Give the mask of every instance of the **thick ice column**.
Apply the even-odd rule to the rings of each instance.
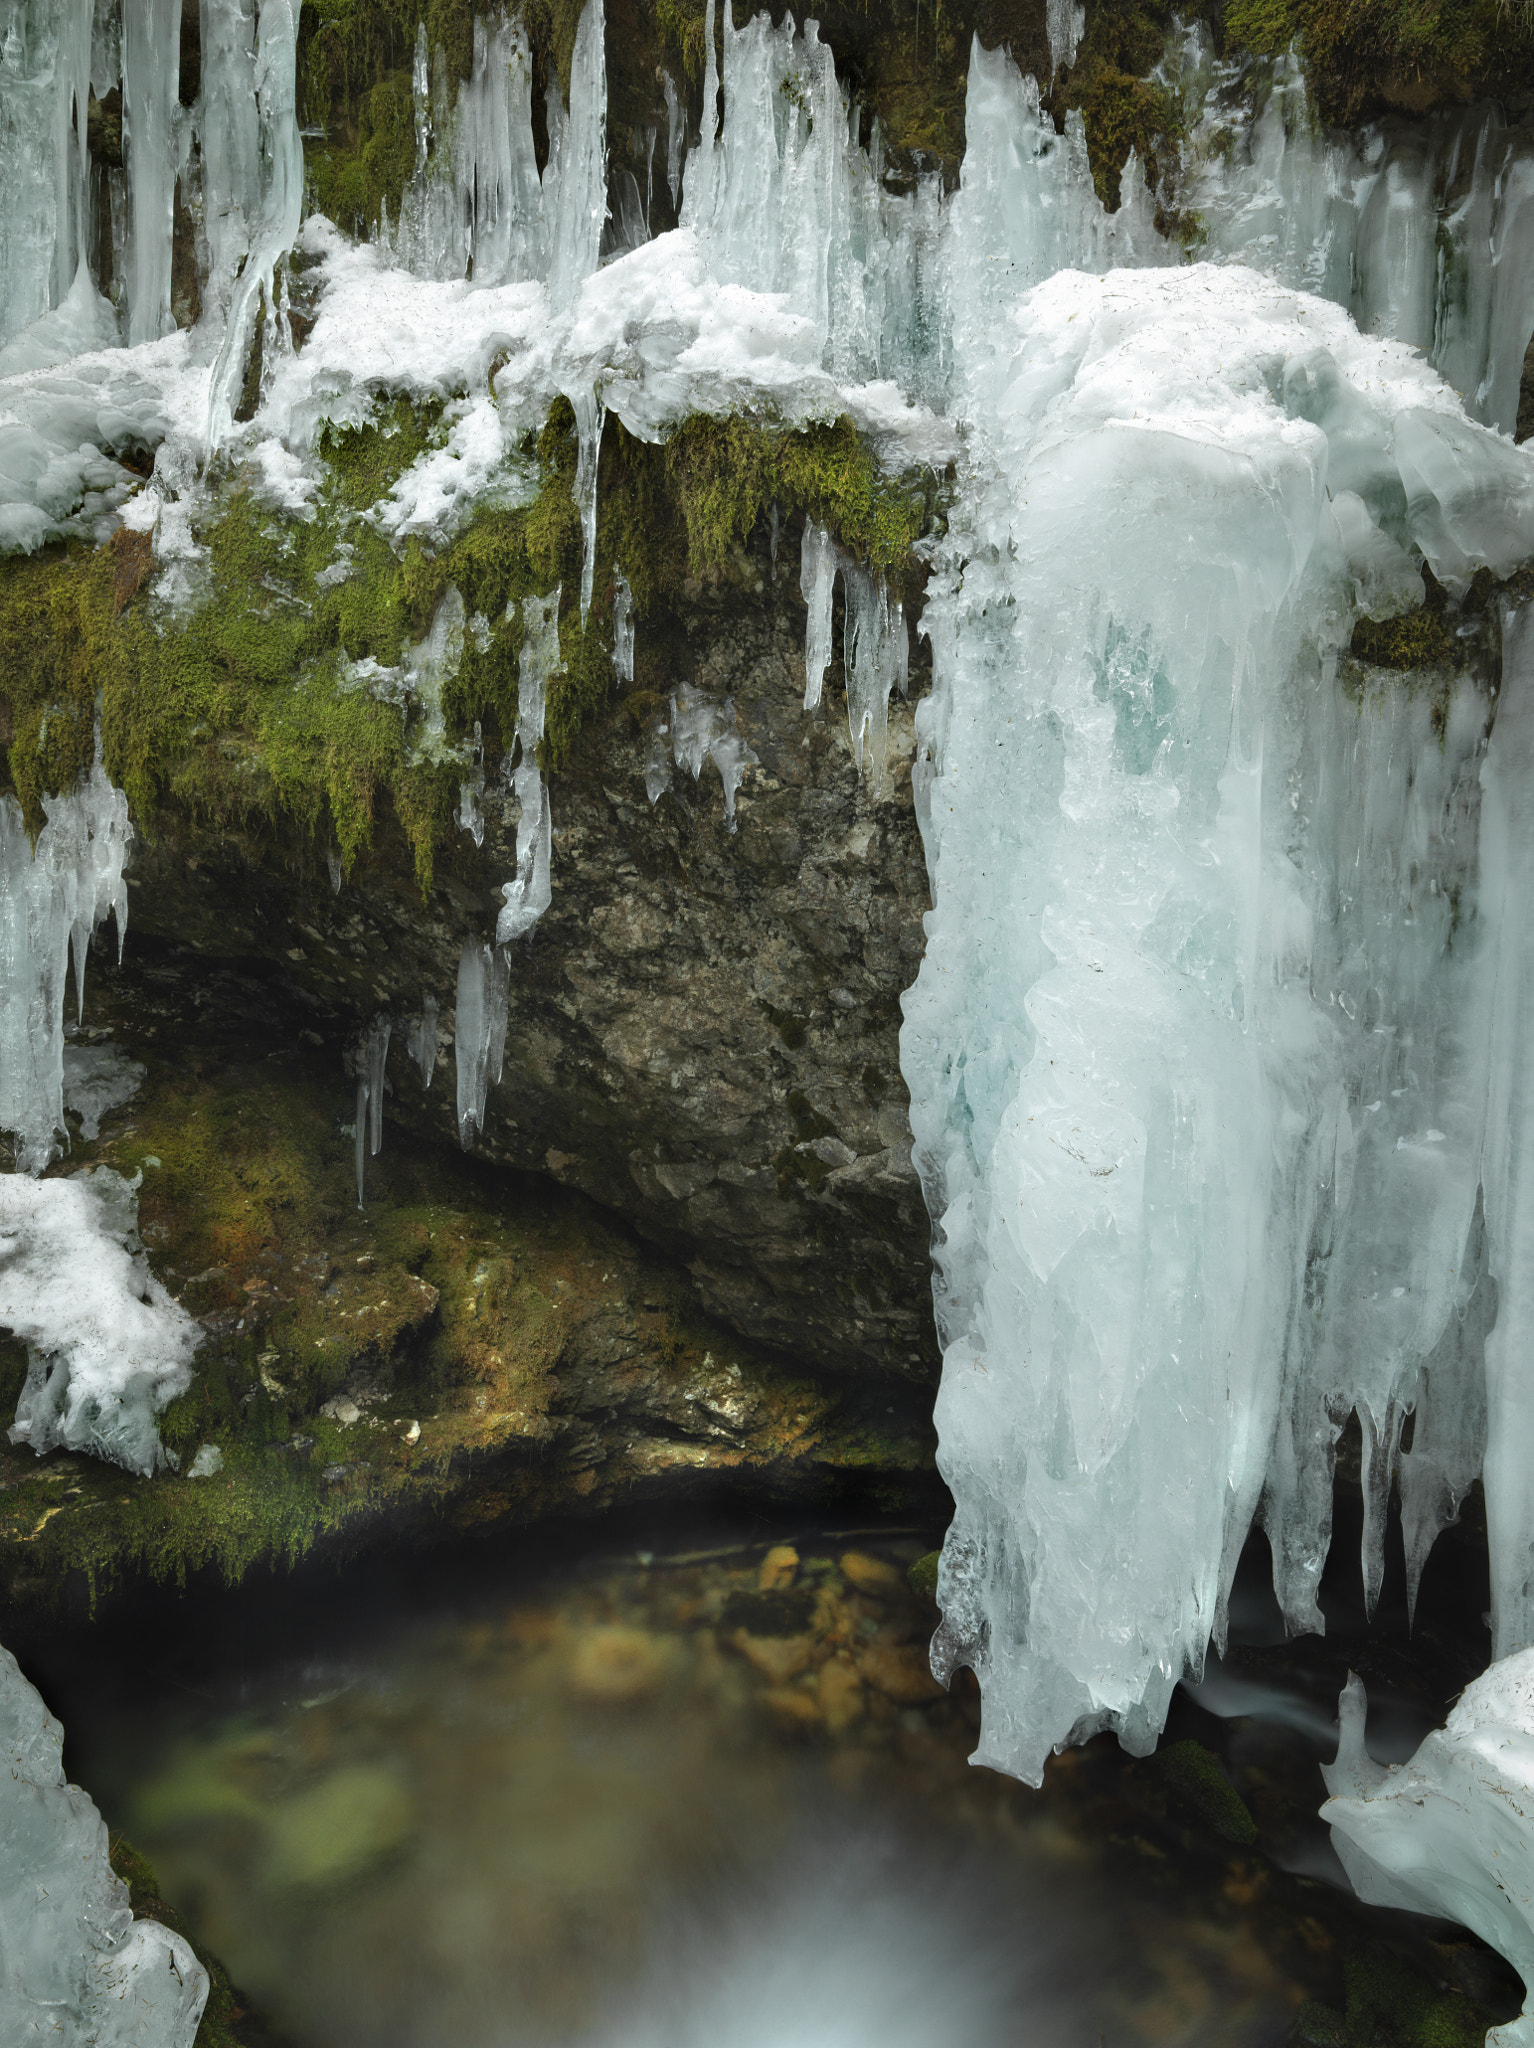
[[[178,167],[177,133],[181,0],[140,0],[123,11],[123,134],[132,221],[127,274],[128,338],[132,344],[155,340],[172,330],[171,281],[174,190]]]
[[[275,265],[293,244],[302,217],[303,155],[295,109],[296,11],[292,0],[260,0],[252,84],[259,120],[262,175],[258,206],[250,215],[249,256],[234,291],[224,336],[212,373],[209,404],[209,443],[216,450],[229,434],[256,322],[272,292]]]
[[[1137,1751],[1154,1741],[1174,1682],[1221,1632],[1231,1572],[1258,1507],[1273,1539],[1276,1584],[1291,1627],[1316,1626],[1336,1428],[1356,1406],[1368,1444],[1366,1572],[1374,1582],[1391,1475],[1409,1503],[1415,1563],[1472,1472],[1481,1430],[1474,1368],[1484,1315],[1477,1214],[1485,1092],[1472,901],[1479,764],[1491,703],[1468,681],[1432,705],[1408,690],[1358,698],[1336,671],[1358,607],[1398,610],[1417,583],[1389,508],[1406,505],[1405,538],[1455,578],[1534,552],[1530,462],[1464,416],[1432,371],[1325,306],[1235,268],[1058,275],[955,334],[973,468],[928,592],[935,692],[918,710],[917,804],[934,888],[926,955],[901,1034],[918,1161],[934,1220],[935,1300],[945,1365],[937,1412],[941,1465],[958,1503],[940,1571],[936,1669],[976,1668],[985,1702],[979,1758],[1034,1778],[1051,1746],[1110,1725]],[[955,290],[988,290],[997,230],[979,176],[956,203]],[[1406,1409],[1433,1424],[1409,1456],[1397,1449]],[[1488,1263],[1496,1276],[1498,1198],[1487,1178]],[[1275,347],[1290,364],[1283,386],[1268,382]]]
[[[1366,1696],[1360,1679],[1351,1673],[1339,1703],[1339,1742],[1336,1760],[1321,1770],[1330,1796],[1320,1811],[1355,1891],[1365,1903],[1448,1918],[1468,1927],[1502,1954],[1523,1979],[1528,1997],[1523,2016],[1487,2034],[1488,2048],[1534,2048],[1534,1750],[1534,1652],[1525,1651],[1495,1664],[1461,1694],[1443,1729],[1428,1735],[1408,1763],[1387,1768],[1373,1762],[1365,1743]]]
[[[261,112],[253,87],[256,58],[256,0],[203,0],[200,17],[202,114],[201,123],[204,225],[209,247],[209,271],[203,294],[204,318],[220,327],[227,319],[239,275],[251,253],[251,233],[260,216],[263,187]]]
[[[127,1886],[111,1872],[107,1827],[86,1792],[66,1781],[62,1760],[63,1730],[7,1651],[0,1647],[0,1836],[7,1848],[0,1874],[0,2038],[12,2044],[46,2040],[60,2048],[192,2048],[209,1990],[208,1976],[183,1938],[152,1920],[134,1921]]]
[[[520,810],[517,838],[517,874],[503,889],[504,903],[497,920],[496,943],[504,947],[531,929],[551,901],[551,821],[548,796],[536,754],[544,733],[546,683],[561,665],[558,622],[560,590],[558,586],[549,598],[525,598],[522,608],[524,635],[520,659],[517,740],[521,753],[511,779]]]
[[[471,1147],[475,1133],[483,1129],[489,1084],[501,1078],[508,1013],[509,971],[505,948],[466,939],[461,952],[458,975],[455,1026],[457,1109],[460,1141],[465,1151]]]
[[[55,1152],[56,1134],[63,1130],[63,1019],[70,949],[74,947],[77,999],[83,1003],[85,953],[89,939],[109,910],[116,913],[120,940],[126,928],[128,902],[122,874],[132,836],[125,797],[112,787],[99,764],[72,795],[44,800],[45,824],[33,848],[14,797],[0,801],[0,1127],[14,1133],[18,1164],[24,1172],[39,1173]]]
[[[1534,1013],[1534,937],[1528,912],[1534,881],[1534,623],[1527,609],[1508,609],[1504,617],[1503,679],[1484,771],[1485,788],[1480,855],[1480,912],[1488,970],[1489,1092],[1483,1169],[1489,1268],[1497,1286],[1496,1320],[1485,1345],[1488,1439],[1484,1472],[1495,1658],[1534,1646],[1534,1375],[1528,1370],[1534,1335],[1534,1051],[1529,1032]]]
[[[87,253],[89,222],[89,162],[85,129],[90,80],[92,0],[56,0],[56,4],[13,9],[0,34],[0,345],[63,301]]]
[[[572,305],[584,280],[596,270],[607,207],[605,24],[604,0],[587,0],[575,40],[571,71],[571,97],[568,127],[562,140],[549,243],[549,284],[551,303],[559,310]]]

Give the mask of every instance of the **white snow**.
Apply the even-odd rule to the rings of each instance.
[[[9,1438],[41,1454],[56,1446],[90,1452],[148,1476],[168,1462],[154,1425],[161,1410],[192,1383],[191,1359],[202,1337],[199,1327],[150,1272],[136,1235],[137,1186],[105,1167],[67,1178],[36,1180],[20,1174],[0,1176],[0,1325],[26,1343],[30,1367]]]
[[[153,1920],[133,1920],[127,1886],[110,1870],[107,1827],[86,1792],[66,1781],[62,1761],[63,1730],[7,1651],[0,1646],[0,1838],[6,1849],[0,1864],[0,2039],[16,2044],[46,2041],[58,2048],[192,2048],[209,1990],[208,1976],[184,1939]]]
[[[1352,1673],[1340,1700],[1338,1755],[1322,1772],[1330,1797],[1320,1811],[1356,1894],[1367,1903],[1444,1917],[1467,1926],[1501,1953],[1523,1978],[1530,2000],[1520,2018],[1487,2034],[1488,2048],[1534,2048],[1534,1696],[1534,1649],[1498,1661],[1463,1692],[1442,1729],[1429,1734],[1408,1762],[1387,1768],[1372,1761],[1365,1745],[1366,1695],[1361,1681]]]

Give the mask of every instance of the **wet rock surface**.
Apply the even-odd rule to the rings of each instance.
[[[837,653],[819,712],[802,711],[804,608],[797,589],[797,536],[783,534],[774,571],[766,531],[715,586],[690,585],[681,634],[639,655],[642,690],[617,700],[552,784],[553,906],[512,952],[505,1071],[491,1091],[480,1157],[580,1189],[689,1267],[703,1308],[755,1341],[819,1366],[933,1381],[936,1371],[925,1210],[909,1156],[908,1100],[898,1065],[899,998],[919,965],[927,883],[910,791],[911,706],[892,705],[888,766],[877,798],[851,758]],[[390,1131],[453,1138],[452,1023],[459,953],[466,939],[488,939],[515,863],[516,805],[502,780],[491,777],[482,847],[459,833],[423,906],[402,833],[380,816],[374,851],[336,892],[321,843],[274,840],[166,819],[134,853],[125,980],[192,1035],[262,1017],[280,1040],[319,1042],[338,1061],[380,1008],[402,1024],[436,998],[446,1072],[425,1092],[396,1031],[385,1116]],[[738,831],[727,830],[720,776],[707,758],[696,783],[680,768],[653,807],[644,781],[651,731],[682,684],[733,704],[740,734],[757,757],[737,795]],[[913,649],[912,698],[926,686],[920,645]]]

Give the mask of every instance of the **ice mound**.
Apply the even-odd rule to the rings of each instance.
[[[17,2048],[34,2042],[56,2048],[192,2048],[209,1990],[208,1976],[184,1940],[155,1921],[132,1919],[127,1888],[109,1869],[107,1827],[86,1793],[65,1780],[61,1756],[63,1731],[7,1651],[0,1647],[0,2003],[0,2038]]]
[[[1479,1195],[1491,1078],[1528,1066],[1510,984],[1499,1054],[1488,1004],[1497,947],[1472,912],[1490,699],[1467,679],[1429,693],[1350,694],[1337,667],[1360,610],[1390,616],[1421,595],[1418,558],[1456,588],[1483,562],[1502,574],[1534,552],[1534,459],[1466,418],[1456,395],[1404,345],[1362,335],[1344,311],[1234,265],[1055,276],[954,329],[972,459],[926,610],[936,683],[917,715],[916,792],[935,902],[901,1040],[918,1160],[935,1226],[936,1306],[946,1362],[937,1410],[942,1468],[959,1504],[941,1564],[935,1669],[975,1668],[986,1702],[978,1758],[1036,1781],[1049,1748],[1110,1725],[1136,1751],[1152,1746],[1177,1679],[1202,1667],[1246,1532],[1261,1513],[1288,1626],[1319,1628],[1315,1591],[1329,1541],[1332,1449],[1350,1408],[1363,1418],[1367,1456],[1366,1576],[1377,1588],[1384,1499],[1400,1484],[1414,1575],[1478,1468],[1486,1422],[1481,1350],[1488,1263],[1511,1310],[1522,1291],[1522,1239],[1505,1199]],[[956,229],[956,309],[991,293],[992,199],[966,176]],[[1513,626],[1485,779],[1517,789],[1526,690]],[[1506,831],[1508,884],[1527,903],[1525,804]],[[1419,1414],[1412,1453],[1398,1450],[1406,1410]],[[1518,1547],[1503,1579],[1528,1575]]]
[[[1338,1757],[1321,1771],[1331,1796],[1320,1811],[1331,1827],[1333,1843],[1358,1896],[1366,1903],[1446,1917],[1470,1928],[1510,1961],[1534,1996],[1534,1650],[1526,1650],[1495,1664],[1463,1692],[1442,1730],[1432,1732],[1407,1763],[1387,1768],[1372,1761],[1365,1746],[1366,1696],[1361,1680],[1352,1673],[1339,1702]],[[1523,2016],[1487,2035],[1489,2048],[1534,2048],[1534,2015],[1527,2004]]]
[[[202,1336],[196,1323],[151,1273],[135,1234],[138,1187],[105,1167],[65,1179],[35,1180],[22,1175],[0,1176],[0,1324],[28,1345],[29,1369],[9,1438],[41,1454],[56,1446],[89,1452],[147,1476],[168,1461],[154,1425],[160,1411],[191,1384],[191,1359]]]
[[[66,1044],[63,1051],[63,1106],[81,1116],[81,1137],[92,1142],[99,1136],[100,1118],[131,1101],[145,1077],[146,1068],[113,1044],[92,1045]]]

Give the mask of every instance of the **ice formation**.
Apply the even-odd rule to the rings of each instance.
[[[115,454],[155,446],[156,476],[122,515],[155,537],[162,599],[179,602],[196,567],[189,513],[210,448],[246,465],[266,505],[305,518],[321,485],[323,428],[367,421],[383,397],[448,398],[440,436],[367,516],[394,546],[443,544],[485,502],[526,503],[537,484],[519,451],[561,394],[577,416],[582,620],[592,605],[603,419],[654,442],[691,412],[854,421],[889,466],[958,467],[949,533],[929,545],[934,694],[919,710],[915,786],[936,903],[903,1041],[917,1153],[935,1224],[943,1460],[960,1505],[941,1574],[940,1666],[974,1663],[986,1693],[981,1758],[1035,1777],[1050,1746],[1102,1725],[1145,1747],[1181,1674],[1200,1670],[1244,1535],[1261,1517],[1290,1626],[1316,1626],[1336,1430],[1356,1406],[1367,1440],[1366,1579],[1377,1587],[1385,1499],[1400,1488],[1411,1578],[1485,1461],[1499,1654],[1534,1641],[1534,1488],[1522,1450],[1518,1372],[1534,1307],[1524,1190],[1529,788],[1534,641],[1509,607],[1496,705],[1474,680],[1362,695],[1343,653],[1360,612],[1384,619],[1420,598],[1423,561],[1453,591],[1534,554],[1534,464],[1507,440],[1534,311],[1534,151],[1486,107],[1332,139],[1309,120],[1293,60],[1276,59],[1254,115],[1195,28],[1175,39],[1161,74],[1187,135],[1178,194],[1208,229],[1198,263],[1156,231],[1156,201],[1131,160],[1115,214],[1097,200],[1078,115],[1058,134],[1006,54],[971,51],[962,186],[895,192],[815,29],[708,6],[701,125],[665,80],[665,174],[681,226],[651,237],[655,189],[618,181],[609,222],[602,4],[589,0],[576,36],[568,107],[548,96],[549,161],[537,176],[526,40],[506,9],[481,10],[471,79],[450,99],[436,51],[415,50],[416,169],[397,219],[366,247],[298,209],[291,0],[204,0],[202,98],[180,110],[169,12],[148,0],[120,47],[91,33],[91,0],[36,0],[0,65],[0,492],[0,546],[109,531],[133,482]],[[537,753],[559,650],[559,591],[523,602],[518,729],[507,761],[518,847],[495,928],[463,945],[455,1032],[458,1130],[470,1142],[503,1061],[511,947],[551,901],[552,820]],[[908,624],[882,584],[812,521],[802,543],[807,709],[821,701],[841,579],[849,741],[877,797],[889,698],[905,681]],[[352,663],[340,680],[401,704],[415,757],[459,767],[464,828],[483,826],[482,760],[447,734],[442,687],[488,627],[454,589],[398,670]],[[749,753],[728,705],[681,688],[647,740],[649,796],[714,760],[730,817]],[[40,1081],[0,1069],[30,1159],[46,1158],[60,1121],[54,1046],[4,969],[0,1050],[25,1043]],[[199,179],[209,264],[198,328],[166,331],[174,178]],[[82,95],[121,79],[129,112],[126,168],[93,183],[80,137]],[[296,234],[316,301],[304,349],[292,349],[275,259]],[[9,935],[54,869],[24,861],[16,827],[2,846]],[[264,346],[255,416],[236,424],[229,408],[258,318]],[[1069,62],[1080,9],[1050,0],[1052,59]],[[631,676],[633,620],[620,584],[614,660]]]
[[[393,1023],[386,1012],[379,1011],[372,1020],[354,1054],[357,1077],[356,1112],[354,1131],[355,1165],[358,1209],[365,1207],[365,1163],[367,1155],[376,1156],[381,1148],[387,1059]]]
[[[7,1650],[0,1648],[0,1898],[0,2039],[16,2045],[47,2042],[55,2048],[192,2048],[210,1988],[207,1975],[185,1940],[157,1922],[133,1919],[127,1886],[110,1870],[107,1827],[86,1793],[66,1781],[62,1761],[63,1731]]]
[[[146,1069],[113,1044],[87,1045],[66,1043],[63,1050],[63,1107],[81,1117],[81,1136],[87,1141],[94,1141],[99,1135],[101,1117],[131,1101],[145,1077]]]
[[[1320,1811],[1332,1828],[1332,1840],[1356,1893],[1366,1903],[1448,1918],[1467,1926],[1502,1954],[1523,1978],[1529,1999],[1520,2018],[1487,2034],[1488,2048],[1534,2048],[1534,1680],[1534,1650],[1525,1650],[1494,1665],[1462,1693],[1442,1730],[1429,1734],[1408,1762],[1387,1769],[1372,1760],[1365,1745],[1366,1697],[1362,1682],[1352,1673],[1339,1702],[1338,1757],[1322,1770],[1330,1797]]]
[[[1339,683],[1338,660],[1360,610],[1392,614],[1420,594],[1416,556],[1457,589],[1482,562],[1503,575],[1534,550],[1534,462],[1465,416],[1454,393],[1403,344],[1363,336],[1344,311],[1237,266],[1056,274],[954,327],[973,464],[926,613],[936,687],[918,713],[917,797],[936,902],[901,1041],[917,1150],[936,1229],[941,1463],[959,1502],[940,1572],[937,1668],[975,1667],[986,1699],[978,1757],[1036,1781],[1049,1748],[1110,1725],[1136,1750],[1155,1742],[1173,1685],[1222,1634],[1230,1577],[1255,1514],[1272,1539],[1277,1591],[1291,1629],[1317,1628],[1336,1434],[1356,1407],[1368,1445],[1367,1577],[1377,1586],[1386,1490],[1400,1484],[1415,1573],[1480,1457],[1481,1153],[1495,1078],[1487,1004],[1499,957],[1495,918],[1458,929],[1472,895],[1489,700],[1466,681],[1440,710],[1402,690],[1360,701]],[[998,231],[991,188],[966,174],[954,239],[959,304],[988,295]],[[1518,734],[1515,631],[1484,778],[1489,801]],[[1505,1223],[1488,1176],[1484,1247],[1494,1276]],[[1420,1415],[1411,1455],[1398,1450],[1406,1410]]]
[[[92,1453],[147,1476],[169,1462],[154,1425],[158,1413],[192,1383],[191,1360],[203,1333],[150,1271],[136,1234],[138,1180],[127,1182],[109,1168],[39,1182],[19,1173],[0,1178],[0,1324],[27,1345],[29,1368],[9,1438],[41,1454],[57,1446]]]
[[[55,1153],[64,1127],[64,1012],[72,951],[77,1004],[83,1006],[86,953],[96,929],[109,912],[115,914],[120,951],[127,924],[127,893],[122,873],[132,835],[125,796],[112,786],[99,763],[69,796],[44,799],[45,823],[33,849],[16,799],[0,799],[0,1128],[13,1133],[18,1164],[24,1173],[39,1173]]]

